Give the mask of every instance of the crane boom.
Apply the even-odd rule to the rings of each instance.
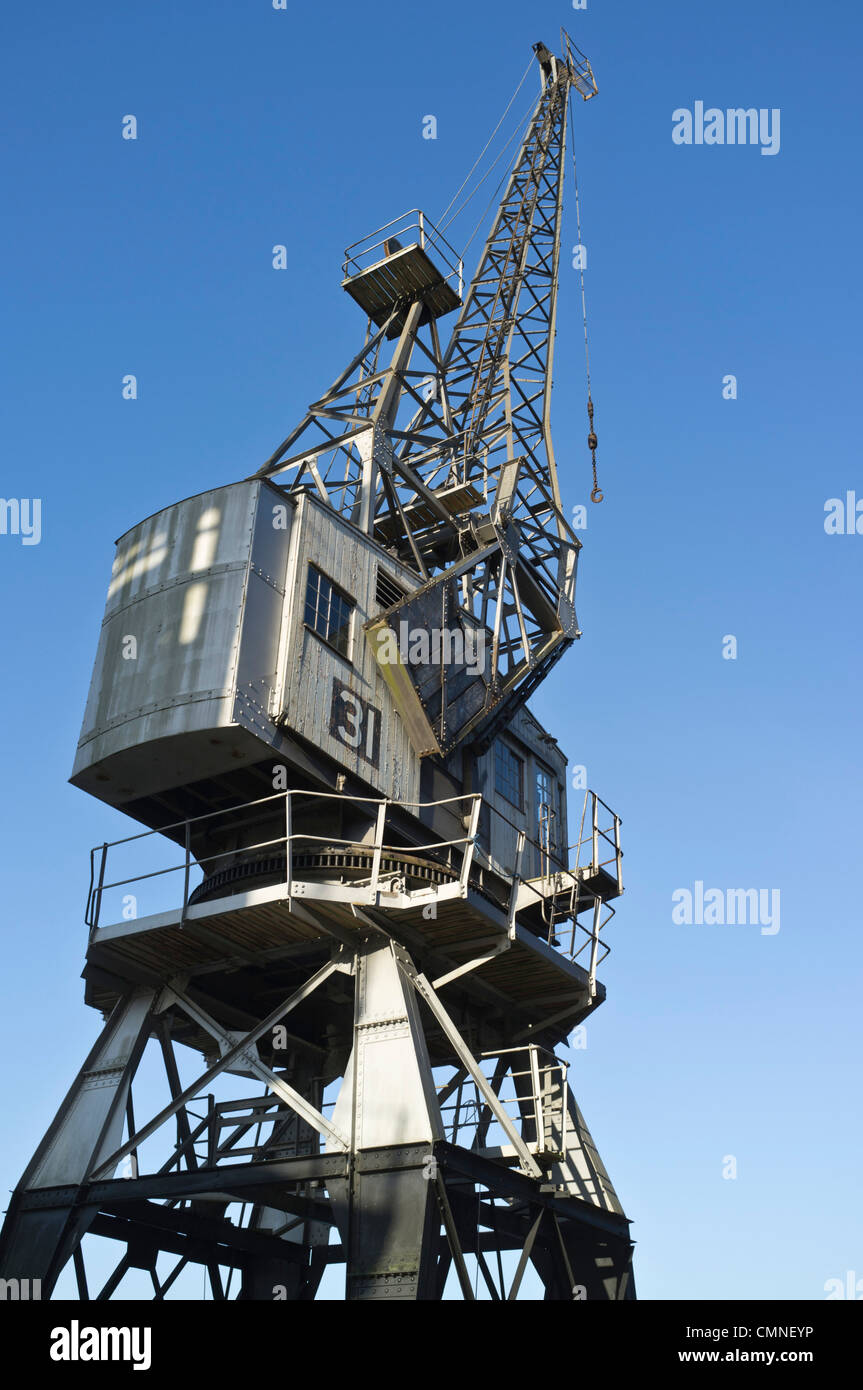
[[[568,100],[573,89],[587,99],[597,91],[590,65],[565,36],[564,56],[555,58],[543,44],[534,45],[542,86],[474,275],[463,293],[461,262],[438,229],[418,210],[346,251],[344,287],[368,314],[369,328],[362,350],[255,476],[293,475],[287,490],[310,489],[414,571],[418,584],[366,627],[421,754],[447,754],[466,738],[483,747],[579,633],[574,606],[578,540],[568,525],[561,504],[550,426],[550,402],[561,239]],[[403,640],[404,633],[433,628],[462,639],[414,660]],[[459,313],[446,346],[442,347],[438,323],[457,308]],[[383,361],[387,342],[395,342],[388,362]]]

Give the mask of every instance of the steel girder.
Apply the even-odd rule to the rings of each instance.
[[[579,635],[574,603],[579,542],[563,515],[550,427],[550,402],[559,272],[568,98],[581,79],[571,58],[557,59],[539,51],[543,87],[447,346],[442,346],[436,321],[425,324],[423,298],[393,302],[391,314],[255,476],[277,477],[290,490],[308,489],[402,560],[417,576],[418,590],[387,611],[376,626],[393,634],[437,624],[483,640],[483,665],[468,679],[462,666],[434,658],[419,665],[402,650],[400,664],[413,684],[429,730],[419,738],[418,753],[447,753],[466,738],[477,738],[493,717],[512,716],[527,681],[533,689],[558,654]],[[391,359],[380,356],[394,325],[401,325]]]
[[[528,1110],[514,1128],[499,1096],[507,1065],[501,1060],[491,1078],[484,1075],[434,988],[403,949],[382,931],[372,931],[351,957],[339,948],[333,960],[247,1033],[228,1036],[179,982],[159,990],[130,990],[112,1014],[12,1199],[0,1241],[0,1277],[39,1279],[48,1298],[65,1264],[72,1259],[80,1299],[111,1299],[129,1270],[146,1272],[156,1300],[164,1299],[189,1264],[204,1267],[213,1298],[311,1300],[328,1265],[345,1263],[347,1297],[355,1301],[440,1299],[452,1268],[464,1298],[474,1298],[467,1259],[492,1298],[516,1298],[529,1261],[540,1275],[549,1299],[632,1297],[628,1225],[572,1098],[571,1152],[552,1165],[535,1162]],[[354,1045],[334,1111],[327,1121],[312,1066],[301,1067],[289,1083],[264,1063],[255,1041],[339,969],[355,977]],[[176,1009],[188,1010],[211,1031],[222,1055],[185,1089],[179,1079],[168,1022]],[[131,1098],[135,1072],[150,1037],[161,1048],[171,1101],[151,1118],[136,1120]],[[449,1141],[441,1107],[465,1078],[475,1079],[485,1115],[471,1149]],[[456,1077],[438,1093],[425,1044],[424,1008],[451,1040]],[[205,1105],[209,1087],[224,1074],[265,1080],[265,1095]],[[116,1240],[123,1251],[117,1265],[94,1280],[83,1255],[87,1236]],[[157,1171],[140,1172],[140,1160],[152,1135],[174,1130]],[[479,1152],[492,1117],[512,1140],[510,1155]],[[506,1252],[520,1251],[516,1272],[504,1270]],[[113,1176],[123,1162],[131,1164],[130,1176]]]

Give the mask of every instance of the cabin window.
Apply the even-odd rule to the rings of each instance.
[[[558,846],[560,833],[558,824],[557,787],[553,773],[541,764],[536,763],[535,786],[537,837],[541,846],[553,849]]]
[[[306,624],[343,656],[348,657],[351,617],[356,604],[314,566],[310,564],[308,570],[304,619]]]
[[[521,809],[523,805],[523,775],[524,763],[505,742],[499,741],[495,744],[495,790],[514,806]]]

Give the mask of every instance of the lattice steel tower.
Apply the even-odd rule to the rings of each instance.
[[[213,1297],[313,1299],[329,1265],[345,1264],[348,1299],[439,1299],[446,1293],[516,1298],[530,1261],[550,1299],[634,1298],[628,1223],[554,1051],[606,996],[596,971],[607,950],[601,934],[622,889],[619,819],[589,790],[568,834],[565,756],[524,702],[579,633],[573,600],[579,543],[563,513],[549,425],[569,96],[596,93],[591,67],[564,35],[562,57],[534,45],[541,86],[472,281],[464,287],[461,260],[423,213],[412,213],[347,250],[342,285],[369,320],[363,348],[253,477],[191,497],[143,521],[119,540],[72,783],[133,817],[145,830],[92,852],[85,999],[107,1022],[14,1194],[0,1240],[0,1275],[42,1280],[42,1294],[108,1298],[122,1286],[190,1297],[189,1269],[202,1265]],[[119,1242],[119,1264],[88,1255],[94,1235]]]

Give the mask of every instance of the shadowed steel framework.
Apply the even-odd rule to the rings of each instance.
[[[341,283],[368,320],[363,347],[253,476],[188,498],[142,521],[119,540],[72,782],[142,827],[91,854],[85,996],[105,1025],[13,1195],[0,1240],[0,1275],[93,1300],[151,1286],[153,1298],[191,1297],[188,1272],[203,1269],[213,1299],[313,1300],[330,1265],[343,1265],[348,1300],[517,1299],[531,1264],[549,1300],[633,1299],[629,1224],[579,1108],[559,1048],[606,996],[597,972],[608,951],[604,933],[623,887],[619,816],[587,789],[569,828],[566,755],[528,709],[527,698],[579,634],[574,605],[578,542],[563,514],[549,424],[569,100],[596,93],[591,67],[564,34],[561,56],[535,44],[539,90],[472,280],[441,230],[416,209],[346,250]]]

